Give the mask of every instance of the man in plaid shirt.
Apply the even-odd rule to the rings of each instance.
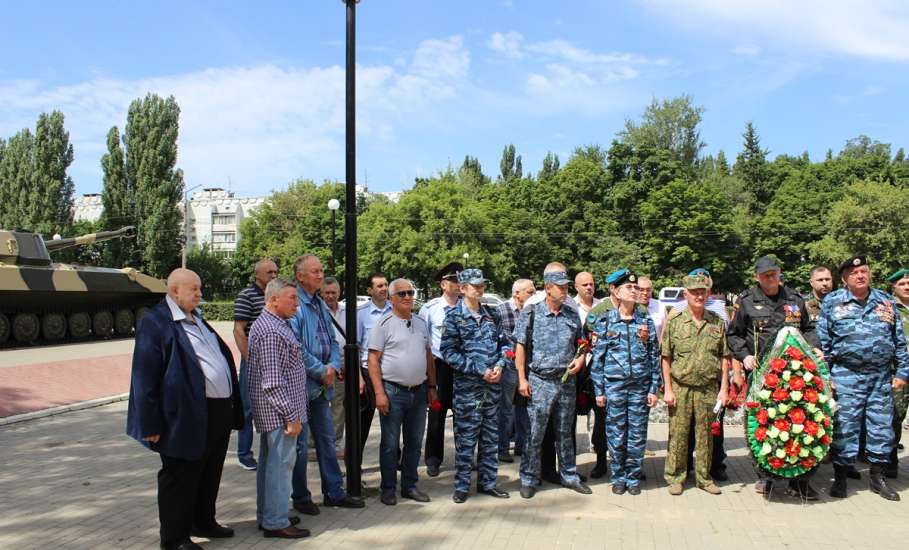
[[[307,418],[306,374],[298,341],[286,321],[296,312],[298,304],[295,285],[284,279],[275,279],[268,283],[265,290],[265,307],[250,331],[248,343],[249,369],[249,391],[255,428],[261,434],[257,480],[257,522],[265,537],[290,538],[302,538],[309,535],[309,531],[295,527],[300,517],[288,518],[287,505],[290,496],[292,472],[297,458],[296,451],[297,439]]]

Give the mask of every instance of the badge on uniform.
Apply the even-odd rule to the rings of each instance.
[[[646,325],[640,325],[638,328],[638,335],[642,342],[646,343],[649,338],[649,327]]]
[[[893,308],[893,304],[888,300],[879,305],[875,308],[875,312],[881,321],[891,325],[895,323],[895,318]]]
[[[800,309],[798,305],[794,304],[784,304],[783,308],[785,315],[785,323],[800,323],[801,317]]]

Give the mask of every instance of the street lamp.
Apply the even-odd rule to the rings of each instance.
[[[331,234],[331,259],[330,272],[332,275],[336,275],[336,267],[337,263],[336,258],[336,213],[340,206],[340,202],[336,199],[333,198],[328,201],[328,208],[331,212],[332,233]]]

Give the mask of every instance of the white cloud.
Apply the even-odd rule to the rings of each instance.
[[[523,36],[519,32],[511,31],[506,33],[494,32],[490,38],[488,45],[493,50],[501,53],[509,58],[516,59],[523,57],[523,53],[521,50],[521,44],[523,40]]]
[[[187,184],[224,185],[230,176],[236,190],[244,194],[261,194],[298,176],[335,177],[343,173],[343,151],[345,120],[344,95],[345,87],[344,68],[336,66],[303,68],[260,65],[210,69],[191,73],[134,80],[101,77],[75,85],[47,87],[36,81],[0,82],[0,135],[9,136],[23,127],[33,127],[38,113],[55,109],[63,111],[77,157],[70,170],[80,191],[100,190],[100,158],[106,150],[106,132],[115,124],[123,133],[129,102],[150,93],[175,97],[181,109],[178,166],[185,171]],[[415,115],[456,94],[468,76],[470,60],[461,38],[423,41],[403,68],[389,65],[357,67],[358,137],[380,142],[394,139],[395,129],[402,117]]]
[[[764,48],[774,45],[797,46],[826,52],[893,61],[909,61],[909,4],[903,0],[880,0],[873,2],[862,0],[804,0],[800,1],[778,0],[639,0],[653,8],[655,13],[670,14],[673,21],[682,21],[700,31],[739,37],[743,35],[762,39]]]

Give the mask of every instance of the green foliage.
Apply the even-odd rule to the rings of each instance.
[[[137,222],[135,214],[135,189],[130,186],[130,181],[127,177],[125,161],[119,130],[115,125],[110,130],[107,136],[107,152],[101,159],[103,178],[102,203],[103,207],[100,223],[101,230],[115,230],[128,225],[136,226]],[[134,266],[139,264],[136,254],[135,239],[118,239],[104,243],[104,261],[110,265],[121,266]]]
[[[743,139],[743,150],[738,155],[732,172],[745,183],[747,189],[752,193],[756,200],[753,204],[756,208],[755,212],[762,212],[764,207],[772,198],[775,188],[772,183],[766,158],[768,151],[761,148],[759,138],[753,126],[752,122],[748,122],[745,131],[742,135]]]
[[[193,247],[187,252],[186,267],[198,274],[202,282],[202,292],[204,300],[212,300],[218,298],[227,298],[235,295],[238,285],[233,283],[230,263],[224,258],[212,251],[210,245],[207,243],[200,247]]]
[[[234,321],[234,301],[206,301],[200,304],[200,308],[206,321]]]
[[[638,149],[659,150],[669,153],[669,157],[685,167],[693,167],[698,159],[699,154],[705,145],[700,138],[699,126],[704,111],[703,107],[694,106],[692,97],[687,94],[674,98],[660,101],[654,99],[644,112],[640,124],[631,120],[626,120],[624,130],[620,135],[623,141]]]

